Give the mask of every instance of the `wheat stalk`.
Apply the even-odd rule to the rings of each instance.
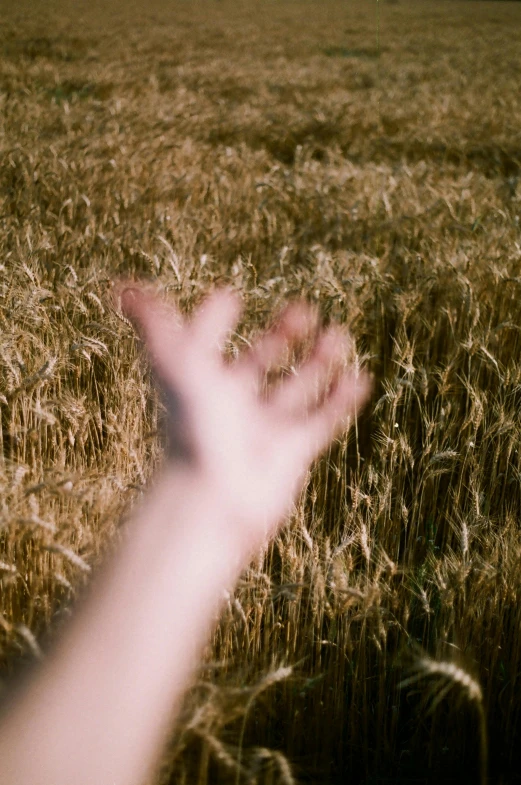
[[[431,714],[455,687],[466,699],[476,707],[479,720],[479,731],[481,762],[480,760],[481,785],[486,785],[487,779],[488,741],[487,743],[486,721],[482,689],[479,683],[465,670],[453,662],[433,660],[425,656],[419,658],[415,663],[413,669],[415,673],[400,682],[399,687],[404,688],[417,683],[423,679],[431,677],[435,679],[436,688],[432,690],[430,697],[430,706],[429,711]]]

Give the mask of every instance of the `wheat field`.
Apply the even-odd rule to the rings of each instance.
[[[229,283],[244,296],[245,312],[228,350],[237,353],[270,323],[286,299],[301,296],[319,305],[323,320],[346,324],[356,339],[357,359],[375,374],[373,399],[354,427],[314,465],[294,516],[272,545],[251,564],[228,600],[153,785],[345,783],[372,785],[447,782],[518,782],[520,766],[521,656],[521,361],[521,60],[519,56],[520,3],[494,2],[384,2],[325,0],[139,0],[133,1],[19,0],[0,13],[0,676],[6,685],[25,663],[43,657],[94,567],[117,542],[121,526],[163,458],[162,412],[139,341],[110,303],[111,280],[121,274],[148,279],[188,315],[213,285]]]

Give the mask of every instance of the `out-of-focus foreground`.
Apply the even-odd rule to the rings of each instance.
[[[244,294],[245,314],[229,350],[239,350],[267,324],[286,298],[301,295],[319,303],[323,315],[351,327],[360,358],[375,374],[374,400],[347,438],[340,439],[314,469],[294,517],[266,554],[247,570],[222,617],[157,783],[419,782],[481,780],[487,762],[497,781],[513,782],[520,766],[521,654],[521,419],[521,232],[521,108],[519,42],[521,4],[214,1],[20,2],[3,9],[0,19],[0,505],[0,663],[7,684],[19,661],[45,655],[48,631],[57,629],[76,595],[161,460],[161,410],[134,333],[107,302],[111,278],[121,273],[150,278],[188,314],[213,284],[229,282]]]

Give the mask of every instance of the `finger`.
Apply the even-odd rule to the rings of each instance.
[[[227,287],[215,291],[208,297],[199,308],[193,318],[190,328],[200,346],[212,350],[222,351],[225,341],[236,326],[242,309],[242,304],[238,295],[231,288]]]
[[[259,375],[265,373],[282,362],[286,353],[298,342],[302,343],[312,338],[316,332],[318,323],[318,310],[314,307],[303,302],[290,303],[284,310],[275,325],[256,342],[252,348],[248,351],[236,363],[237,370],[252,372]]]
[[[309,359],[300,368],[296,374],[282,381],[270,397],[270,404],[281,413],[299,415],[316,405],[334,379],[342,371],[352,345],[351,337],[340,328],[335,326],[330,328],[319,336]]]
[[[368,400],[371,389],[371,381],[369,375],[365,372],[358,373],[343,373],[336,385],[320,407],[310,414],[300,423],[295,426],[306,443],[309,460],[313,460],[330,444],[332,440],[348,427],[351,422],[358,416]]]
[[[185,464],[194,462],[196,458],[189,414],[189,408],[183,392],[177,386],[176,379],[187,376],[185,365],[181,368],[180,352],[172,350],[181,333],[182,319],[174,309],[167,309],[156,295],[140,286],[121,281],[115,286],[115,297],[126,317],[130,319],[141,334],[153,364],[153,377],[167,415],[166,426],[167,445],[166,454],[170,461],[179,461]]]
[[[148,314],[157,312],[170,323],[172,329],[178,330],[182,326],[183,322],[181,315],[173,305],[164,303],[157,295],[157,290],[145,283],[124,279],[120,279],[114,282],[112,297],[113,304],[116,309],[122,312],[125,317],[139,325],[145,327]]]
[[[123,315],[130,320],[144,342],[154,363],[164,369],[168,367],[171,359],[172,341],[178,337],[184,322],[179,313],[172,307],[167,307],[156,295],[141,285],[135,283],[128,285],[123,281],[116,284],[115,291],[115,297],[119,302]]]

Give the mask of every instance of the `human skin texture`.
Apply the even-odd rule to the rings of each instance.
[[[226,589],[231,589],[251,557],[271,538],[290,513],[312,462],[343,429],[367,400],[370,384],[367,375],[348,368],[349,336],[338,326],[320,329],[317,311],[302,302],[290,303],[273,329],[263,335],[245,354],[229,364],[222,355],[222,345],[240,317],[240,300],[228,289],[214,291],[188,324],[145,286],[117,282],[114,296],[143,338],[168,411],[168,459],[128,524],[119,550],[103,566],[43,663],[28,674],[12,693],[0,717],[0,784],[9,785],[140,785],[152,775],[220,609]],[[297,371],[267,391],[266,373],[278,367],[287,351],[306,342],[312,349]]]

